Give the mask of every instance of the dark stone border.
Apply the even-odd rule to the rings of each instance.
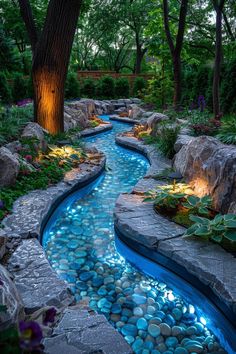
[[[121,214],[126,212],[131,214],[133,210],[131,206],[130,210],[126,204],[122,204],[122,198],[126,196],[121,194],[120,198],[118,198],[114,214],[115,218],[115,229],[119,237],[132,249],[144,256],[167,268],[181,277],[187,281],[209,298],[219,309],[236,329],[236,304],[234,302],[229,305],[229,299],[226,298],[227,294],[220,294],[219,287],[216,292],[211,286],[211,284],[207,284],[202,281],[204,278],[203,270],[196,271],[196,274],[192,274],[189,269],[183,266],[185,259],[184,260],[185,255],[181,255],[177,263],[176,259],[172,259],[172,255],[175,245],[174,245],[172,249],[167,250],[171,243],[175,243],[184,239],[180,236],[171,237],[163,240],[160,238],[155,241],[157,241],[156,245],[151,245],[151,242],[146,245],[144,245],[143,237],[148,237],[148,230],[145,225],[145,231],[138,229],[133,223],[133,229],[131,223],[126,224],[125,219],[121,219]],[[155,185],[159,182],[151,178],[160,171],[160,167],[163,163],[163,158],[159,160],[159,156],[154,152],[150,146],[144,144],[135,138],[122,135],[117,135],[116,140],[117,144],[127,148],[132,149],[141,153],[149,160],[151,165],[145,177],[141,180],[138,183],[129,196],[133,199],[138,195],[134,193],[142,193],[147,190],[147,179],[150,179],[151,184]],[[213,245],[212,248],[216,247],[217,251],[222,248],[217,245]],[[173,223],[162,217],[165,221],[166,224]],[[186,254],[186,264],[189,264],[189,259]],[[221,280],[216,280],[213,285],[221,282]],[[142,214],[141,207],[137,211]],[[196,241],[192,242],[195,246],[197,241]],[[212,274],[212,277],[217,276],[216,274]],[[137,223],[137,219],[133,222]],[[125,227],[125,231],[121,229]],[[151,217],[149,215],[145,217]],[[232,257],[230,254],[228,257]]]
[[[131,125],[136,124],[140,124],[140,121],[138,120],[126,117],[120,117],[117,115],[109,115],[109,119],[115,121],[131,124]]]
[[[88,128],[82,131],[78,136],[81,138],[83,138],[93,136],[107,131],[112,130],[113,127],[111,123],[103,123],[105,124],[100,124],[99,126],[92,128]]]

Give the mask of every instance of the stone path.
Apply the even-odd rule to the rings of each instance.
[[[215,296],[218,305],[229,319],[236,324],[236,259],[221,247],[211,242],[205,242],[195,238],[184,238],[180,235],[184,234],[185,228],[179,226],[153,211],[153,203],[144,203],[142,194],[147,191],[154,188],[157,184],[164,183],[152,178],[169,165],[166,161],[161,158],[156,151],[135,138],[119,135],[116,140],[118,144],[129,147],[141,152],[148,157],[151,166],[145,177],[136,185],[131,194],[121,194],[117,201],[114,213],[115,227],[121,235],[135,243],[143,245],[170,259],[174,264],[178,264],[185,270],[186,274],[194,276],[203,284],[209,286]]]
[[[59,322],[54,329],[50,338],[45,338],[43,342],[45,348],[44,350],[45,354],[125,354],[132,354],[132,350],[120,334],[109,324],[104,316],[85,309],[81,309],[77,307],[69,309],[65,309]]]

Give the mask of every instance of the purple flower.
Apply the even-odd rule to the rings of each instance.
[[[40,343],[43,337],[42,332],[40,325],[36,322],[35,321],[23,322],[25,321],[20,321],[19,325],[20,337],[20,345],[22,349],[29,350],[40,349]]]
[[[3,201],[1,199],[0,201],[0,210],[5,208],[3,207],[5,206]]]
[[[56,309],[52,307],[53,308],[48,309],[45,313],[44,315],[43,324],[46,325],[49,323],[53,323],[55,321],[55,317],[57,313]]]
[[[17,106],[20,107],[24,106],[32,102],[32,99],[28,98],[17,102]]]
[[[203,112],[206,106],[206,102],[204,96],[202,95],[201,94],[198,98],[198,106],[201,112]]]

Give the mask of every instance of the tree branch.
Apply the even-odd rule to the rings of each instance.
[[[33,53],[34,53],[36,45],[38,41],[38,36],[36,27],[35,22],[33,18],[32,10],[30,4],[28,0],[18,0],[21,15],[25,24],[26,28],[30,41]]]
[[[188,0],[182,0],[181,5],[179,19],[178,31],[176,39],[176,45],[175,50],[179,52],[181,52],[183,44],[183,40],[185,29],[186,19],[188,4]]]
[[[169,15],[168,0],[163,0],[163,8],[164,22],[164,26],[168,43],[170,48],[170,50],[173,56],[175,48],[174,45],[170,30],[169,23]]]

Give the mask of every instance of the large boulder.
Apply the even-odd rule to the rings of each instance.
[[[190,140],[187,144],[185,144],[175,156],[174,165],[175,169],[179,171],[192,186],[196,192],[197,195],[201,196],[207,194],[211,195],[213,198],[214,208],[219,211],[225,213],[233,209],[233,203],[236,199],[236,148],[231,146],[225,145],[220,142],[215,138],[206,136],[202,136]]]
[[[156,136],[158,128],[159,123],[164,121],[168,121],[169,120],[168,116],[165,115],[161,113],[153,113],[147,120],[147,124],[146,128],[150,131],[151,135]]]
[[[39,124],[34,122],[29,122],[24,129],[22,134],[22,138],[37,139],[39,142],[39,148],[45,150],[46,150],[47,146],[47,144],[45,138],[45,134],[44,136],[45,131]]]
[[[87,108],[88,116],[91,117],[94,113],[95,115],[95,101],[91,99],[84,99],[80,100],[80,102],[81,103],[85,104]]]
[[[176,143],[175,141],[174,148],[175,152],[179,152],[183,146],[188,144],[188,143],[194,139],[194,137],[188,135],[180,134],[177,138]]]
[[[4,147],[1,147],[0,150],[0,187],[4,187],[14,185],[20,169],[20,164],[16,156],[14,156],[11,152],[11,151]]]
[[[145,111],[139,106],[136,104],[131,104],[129,107],[129,118],[134,119],[138,119],[142,118]]]
[[[5,329],[11,325],[16,323],[24,318],[24,309],[22,301],[18,292],[7,270],[0,264],[0,305],[5,306],[5,310],[0,312],[0,331]]]
[[[71,106],[65,106],[64,109],[64,122],[68,125],[69,129],[74,128],[77,126],[79,126],[83,129],[85,129],[89,124],[88,119],[88,115],[81,109],[72,108]]]

